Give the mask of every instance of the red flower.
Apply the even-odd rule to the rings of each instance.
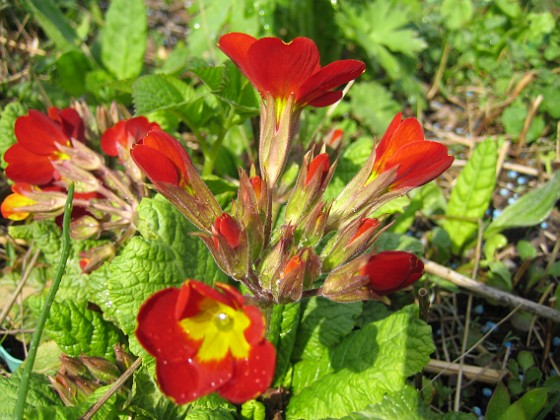
[[[416,119],[412,118],[402,119],[402,114],[398,113],[394,118],[376,149],[376,154],[372,172],[371,179],[392,168],[397,167],[396,178],[391,185],[391,189],[420,186],[434,179],[446,170],[452,163],[453,157],[448,155],[447,147],[439,143],[425,140],[422,127]]]
[[[119,156],[119,149],[118,145],[120,145],[122,149],[128,151],[133,144],[143,138],[151,129],[160,128],[160,126],[156,123],[150,123],[147,118],[141,116],[125,120],[120,121],[112,127],[106,130],[102,136],[101,141],[101,147],[104,153],[110,156]]]
[[[71,108],[60,110],[52,107],[49,111],[51,118],[35,110],[30,110],[28,115],[17,118],[15,125],[15,134],[18,141],[5,152],[4,159],[8,164],[5,175],[13,181],[39,185],[49,184],[56,177],[57,171],[52,167],[51,160],[68,159],[68,156],[60,151],[56,145],[71,146],[70,138],[83,139],[83,123],[77,112]]]
[[[263,316],[255,306],[245,305],[243,298],[234,288],[224,284],[217,284],[223,293],[195,280],[187,280],[181,288],[167,288],[151,296],[142,306],[138,315],[137,338],[147,351],[156,358],[156,372],[159,384],[163,392],[179,404],[187,403],[215,391],[224,398],[235,403],[241,403],[256,397],[268,389],[273,377],[275,361],[275,348],[264,338],[265,328]]]
[[[11,220],[18,221],[26,219],[31,213],[17,210],[20,208],[30,206],[36,204],[37,201],[25,196],[24,193],[28,191],[32,191],[35,187],[28,184],[22,184],[14,184],[12,187],[12,193],[5,198],[1,205],[1,211],[3,217]]]
[[[217,218],[214,224],[212,229],[213,237],[213,241],[217,249],[219,249],[219,242],[218,238],[221,238],[226,241],[229,246],[233,249],[237,248],[240,244],[241,238],[241,230],[238,223],[227,213],[223,213],[222,215]]]
[[[318,155],[310,162],[305,182],[306,187],[312,180],[316,174],[320,179],[318,186],[322,184],[328,173],[330,168],[330,164],[328,155],[326,153],[322,153]]]
[[[424,267],[422,261],[412,254],[401,251],[384,251],[370,257],[367,262],[360,271],[362,275],[369,277],[369,288],[379,295],[386,295],[400,289],[407,287],[416,281],[422,276]]]
[[[352,238],[349,243],[349,245],[356,240],[361,236],[367,232],[372,232],[372,230],[377,229],[377,228],[380,224],[379,220],[375,218],[362,218],[359,226],[355,234]]]
[[[333,90],[356,78],[364,72],[365,66],[363,62],[355,60],[339,60],[321,68],[319,52],[314,42],[310,38],[299,37],[287,44],[278,38],[270,37],[257,40],[249,35],[241,33],[229,33],[221,37],[219,41],[219,47],[229,58],[233,60],[262,96],[269,92],[277,101],[285,102],[291,94],[295,95],[295,100],[299,107],[309,105],[317,107],[328,106],[342,98],[342,92]]]
[[[131,148],[131,156],[136,163],[157,187],[162,183],[166,183],[182,187],[189,187],[188,166],[192,168],[192,163],[190,158],[179,142],[169,134],[159,129],[152,129]]]

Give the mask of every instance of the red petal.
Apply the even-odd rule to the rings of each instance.
[[[225,382],[229,381],[232,375],[233,365],[231,358],[226,358],[222,363],[211,365],[213,366],[199,364],[194,360],[190,358],[181,361],[172,363],[162,360],[157,360],[156,370],[158,382],[161,389],[164,393],[174,399],[177,404],[184,404],[193,401],[214,391]]]
[[[247,55],[248,68],[253,83],[261,93],[269,92],[274,98],[287,98],[292,93],[297,94],[300,87],[311,75],[320,69],[319,52],[314,42],[307,38],[299,37],[287,44],[277,38],[263,38],[256,41],[249,49]]]
[[[362,269],[361,274],[368,276],[370,280],[369,285],[374,292],[381,295],[387,294],[405,287],[413,283],[421,277],[423,273],[423,263],[415,255],[401,251],[387,251],[373,255]]]
[[[126,121],[120,121],[112,127],[106,130],[103,134],[101,138],[101,148],[106,155],[111,156],[118,156],[118,152],[117,143],[123,141],[120,139],[126,138],[126,142],[128,139],[128,135],[126,129]]]
[[[301,104],[310,103],[324,94],[350,81],[355,79],[363,73],[365,69],[365,64],[357,60],[340,60],[329,64],[319,70],[307,79],[301,86],[296,97],[296,101]]]
[[[199,343],[189,338],[179,324],[175,316],[175,309],[179,296],[180,292],[178,288],[168,288],[158,292],[150,297],[141,307],[137,319],[138,325],[136,329],[136,336],[140,343],[149,353],[157,358],[170,362],[185,362],[189,357],[193,357],[199,346]]]
[[[227,213],[224,213],[216,219],[214,224],[213,229],[216,235],[223,237],[231,248],[234,249],[238,247],[240,243],[241,237],[241,231],[237,222]]]
[[[376,157],[373,170],[379,174],[390,168],[387,164],[388,160],[401,153],[400,149],[406,145],[416,142],[424,142],[424,136],[423,130],[419,122],[414,118],[408,118],[399,122],[400,114],[397,114],[386,131],[386,133],[376,149]]]
[[[151,123],[146,117],[142,116],[138,117],[135,117],[125,121],[126,123],[126,131],[137,141],[143,139],[150,130],[155,129],[160,129],[160,126],[156,123]]]
[[[331,105],[338,101],[342,98],[343,92],[339,90],[340,91],[333,91],[327,92],[316,98],[308,102],[308,105],[319,108]]]
[[[189,156],[177,139],[167,133],[159,129],[151,129],[146,135],[138,144],[142,144],[166,156],[175,166],[180,175],[180,179],[179,183],[182,187],[183,183],[188,183],[187,166],[192,164]]]
[[[229,382],[217,390],[217,393],[224,398],[234,403],[242,403],[256,397],[261,394],[269,388],[274,375],[276,354],[273,345],[267,341],[263,341],[261,344],[252,348],[250,353],[248,359],[235,361],[233,376]]]
[[[415,187],[420,186],[436,178],[449,168],[452,163],[454,158],[448,155],[448,151],[446,147],[440,143],[428,141],[422,141],[409,144],[402,147],[397,154],[389,158],[386,163],[385,168],[389,169],[395,166],[398,166],[396,181],[391,185],[391,189],[395,189],[403,187]]]
[[[20,144],[18,143],[9,148],[4,155],[4,159],[8,164],[6,171],[6,176],[16,182],[24,182],[37,185],[43,185],[52,181],[54,176],[55,170],[50,161],[49,155],[42,155],[31,152]]]
[[[306,178],[305,185],[309,184],[316,174],[323,180],[328,173],[330,168],[330,164],[328,154],[322,153],[318,155],[310,162]]]
[[[48,114],[51,119],[59,123],[65,135],[72,138],[78,139],[79,141],[83,141],[85,136],[85,128],[83,120],[77,111],[72,108],[67,108],[60,110],[54,106],[48,109]]]
[[[245,314],[250,320],[250,325],[244,332],[245,338],[250,345],[254,345],[260,342],[264,339],[265,333],[265,323],[264,318],[260,310],[256,306],[248,305],[249,306],[244,306],[243,310]]]
[[[54,144],[56,142],[66,145],[69,143],[69,138],[64,134],[59,126],[45,115],[40,112],[34,110],[30,110],[28,115],[17,118],[15,125],[15,134],[19,144],[35,154],[50,155],[58,150]]]
[[[234,304],[227,296],[208,285],[195,280],[187,280],[182,286],[180,290],[180,294],[177,300],[176,308],[174,308],[176,320],[180,320],[194,316],[200,312],[200,303],[206,299],[210,299],[232,307],[234,307]]]
[[[131,150],[131,156],[135,162],[154,184],[163,183],[173,184],[178,186],[180,182],[180,176],[178,172],[178,169],[172,161],[165,155],[160,152],[142,144],[136,144]]]
[[[241,70],[243,73],[260,92],[261,89],[259,85],[258,87],[253,79],[252,68],[247,57],[249,48],[256,42],[255,38],[249,35],[242,33],[230,33],[222,36],[219,41],[218,46]]]

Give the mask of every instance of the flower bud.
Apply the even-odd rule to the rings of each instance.
[[[88,250],[80,253],[80,258],[81,258],[79,263],[83,273],[90,273],[101,266],[104,262],[110,259],[115,256],[116,251],[114,243],[106,243],[106,244],[95,247]]]
[[[69,376],[75,377],[87,375],[88,371],[84,364],[80,360],[79,358],[75,358],[65,354],[60,355],[61,367]]]
[[[105,359],[100,357],[84,356],[80,356],[80,359],[95,379],[105,384],[111,383],[120,377],[121,373],[117,366]]]
[[[68,184],[74,182],[75,184],[75,189],[77,193],[85,193],[98,191],[101,184],[98,178],[90,172],[87,171],[73,164],[73,162],[69,160],[56,160],[51,163],[60,174],[63,180]]]
[[[219,243],[222,242],[218,239],[223,239],[233,250],[239,246],[241,239],[241,230],[237,222],[227,213],[223,213],[222,215],[217,218],[212,228],[213,238],[214,243],[217,249],[219,249]]]
[[[113,347],[115,355],[116,363],[121,372],[126,371],[132,364],[136,360],[128,353],[127,353],[121,345],[115,344]]]
[[[53,388],[57,393],[63,402],[67,406],[74,406],[85,400],[86,396],[80,391],[76,384],[65,375],[61,373],[57,373],[55,377],[47,376]]]
[[[421,260],[413,254],[401,251],[386,251],[372,255],[359,272],[368,278],[368,287],[378,295],[383,296],[406,287],[417,281],[423,274],[424,265]]]
[[[72,140],[72,146],[70,147],[60,144],[56,144],[57,148],[63,153],[69,157],[69,158],[76,167],[89,171],[93,171],[99,169],[103,164],[101,157],[95,152],[81,142],[76,140]]]
[[[333,129],[324,137],[323,142],[326,146],[332,149],[338,149],[338,148],[342,142],[342,138],[344,133],[344,131],[340,129]]]
[[[72,221],[70,225],[70,235],[72,239],[79,240],[84,240],[100,234],[100,225],[97,219],[89,215],[86,215]]]

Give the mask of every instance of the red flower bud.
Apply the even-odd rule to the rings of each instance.
[[[305,183],[306,187],[310,183],[315,176],[320,177],[321,181],[319,182],[319,186],[323,181],[328,173],[330,168],[330,164],[328,156],[326,153],[323,153],[318,155],[310,162]]]
[[[384,251],[370,257],[366,264],[360,269],[360,274],[369,277],[369,288],[379,295],[383,296],[408,286],[415,282],[422,276],[424,267],[423,262],[413,254],[401,251]]]
[[[252,176],[249,180],[255,192],[256,198],[258,202],[260,201],[262,188],[262,181],[261,177],[257,176]]]
[[[379,220],[374,218],[363,218],[361,221],[360,225],[357,230],[356,233],[350,241],[349,244],[350,244],[360,237],[363,234],[369,230],[373,228],[375,228],[379,226]]]
[[[240,243],[241,239],[241,230],[236,220],[226,213],[224,213],[217,218],[214,224],[212,229],[214,245],[219,249],[219,242],[217,237],[222,237],[228,244],[233,250],[238,247]]]

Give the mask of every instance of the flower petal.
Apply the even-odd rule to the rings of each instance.
[[[384,295],[408,286],[418,280],[423,275],[423,263],[413,254],[401,251],[386,251],[373,255],[362,269],[360,273],[369,277],[369,287],[376,293],[380,295]]]
[[[248,50],[256,41],[255,37],[242,33],[229,33],[222,36],[219,41],[218,46],[240,69],[243,73],[259,91],[261,90],[260,86],[257,86],[252,76],[252,67],[248,61]]]
[[[68,137],[76,139],[80,141],[84,141],[85,133],[85,128],[84,123],[79,113],[73,108],[66,108],[61,110],[55,107],[51,107],[48,111],[48,117],[57,122],[61,127],[65,135]]]
[[[248,358],[236,361],[234,367],[233,375],[230,381],[218,389],[217,393],[224,398],[234,403],[241,403],[254,398],[261,394],[269,388],[274,375],[276,353],[273,345],[267,341],[263,341],[260,345],[253,347]]]
[[[16,182],[24,182],[37,185],[43,185],[52,181],[56,172],[50,161],[49,155],[36,154],[24,147],[20,143],[16,143],[7,150],[4,156],[4,160],[8,163],[6,170],[6,176]]]
[[[396,179],[391,186],[392,190],[404,187],[418,187],[436,178],[449,168],[452,163],[454,158],[448,155],[448,150],[443,144],[430,141],[421,141],[408,144],[404,146],[399,150],[398,154],[390,157],[386,162],[385,169],[389,169],[398,166]]]
[[[275,98],[288,98],[291,93],[296,94],[303,83],[314,73],[320,69],[319,52],[314,42],[310,38],[298,37],[288,44],[277,38],[268,37],[257,40],[249,49],[247,55],[248,70],[254,85],[262,94],[268,92]]]
[[[320,97],[325,93],[337,88],[355,79],[363,73],[365,69],[365,64],[357,60],[341,60],[330,63],[316,72],[304,81],[297,93],[296,100],[299,104],[311,103]]]
[[[69,145],[69,138],[63,132],[59,126],[44,114],[35,110],[30,110],[28,115],[17,118],[14,129],[19,144],[31,152],[42,155],[50,155],[58,151],[55,145],[57,143]]]
[[[108,128],[103,134],[101,138],[101,148],[103,152],[109,156],[118,156],[118,152],[117,143],[123,138],[128,137],[126,130],[126,119],[118,122],[112,127]]]
[[[224,361],[221,365],[205,366],[197,363],[194,359],[189,358],[181,361],[171,363],[165,360],[156,360],[156,370],[158,382],[162,392],[171,397],[178,404],[184,404],[195,400],[214,391],[220,386],[231,378],[233,369],[233,365],[231,359]]]
[[[160,291],[150,297],[141,307],[137,318],[138,324],[136,331],[136,337],[145,349],[151,354],[157,358],[170,362],[183,362],[194,355],[198,348],[199,343],[191,339],[185,333],[179,324],[175,316],[175,307],[178,301],[180,290],[177,288],[168,288]]]

